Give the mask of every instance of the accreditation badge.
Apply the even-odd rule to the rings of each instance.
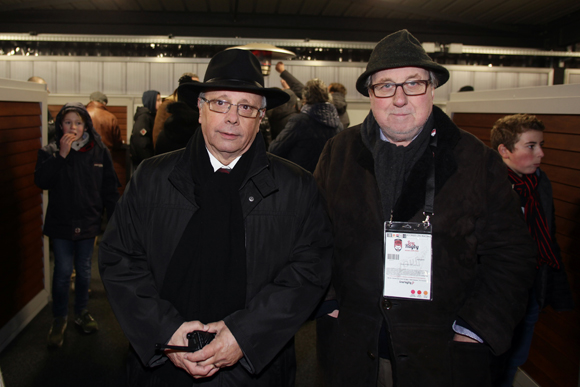
[[[428,301],[432,300],[432,225],[428,222],[419,223],[413,222],[385,222],[385,250],[384,297],[390,297]]]

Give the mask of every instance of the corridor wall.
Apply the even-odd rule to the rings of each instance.
[[[203,79],[210,58],[157,58],[113,57],[59,57],[55,56],[39,57],[5,56],[0,58],[0,77],[19,80],[25,80],[33,75],[42,77],[46,80],[53,95],[70,95],[87,96],[94,91],[101,91],[109,96],[140,95],[146,90],[157,90],[164,96],[171,94],[177,86],[177,80],[183,72],[192,72],[197,74]],[[477,90],[490,90],[519,87],[543,86],[553,84],[553,69],[545,68],[503,67],[444,65],[450,72],[450,81],[436,90],[435,103],[443,107],[449,99],[450,94],[459,90],[462,86],[471,85]],[[346,98],[349,105],[348,110],[352,125],[362,122],[370,107],[368,99],[357,92],[355,86],[357,77],[366,69],[366,62],[349,62],[288,60],[284,62],[287,70],[304,83],[313,78],[321,78],[326,84],[337,82],[344,84],[348,91]],[[275,60],[268,76],[264,79],[267,87],[280,87],[280,77],[274,68]]]
[[[0,79],[0,244],[2,248],[0,259],[0,335],[0,352],[48,302],[50,285],[48,251],[48,246],[42,234],[43,215],[46,201],[42,191],[34,183],[34,172],[38,150],[46,139],[47,111],[47,97],[46,86],[34,83]]]
[[[555,211],[557,237],[575,301],[576,310],[568,312],[556,312],[549,307],[544,308],[536,325],[529,358],[523,368],[540,386],[576,386],[578,382],[580,351],[577,344],[580,339],[578,324],[580,320],[580,253],[577,247],[577,239],[580,232],[580,84],[561,85],[452,94],[447,106],[447,112],[458,126],[470,132],[489,145],[490,131],[496,120],[508,114],[523,113],[535,114],[543,121],[546,127],[544,134],[544,156],[541,166],[552,182]]]

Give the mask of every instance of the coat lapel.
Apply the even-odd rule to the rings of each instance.
[[[196,137],[202,137],[193,135],[185,149],[177,160],[173,169],[170,173],[168,179],[173,186],[190,202],[195,206],[195,210],[199,207],[195,199],[195,185],[192,174],[191,169],[194,164],[194,153]]]

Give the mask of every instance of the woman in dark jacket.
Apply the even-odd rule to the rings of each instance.
[[[326,85],[319,79],[312,79],[306,83],[303,92],[303,100],[304,104],[301,109],[301,113],[294,116],[290,119],[284,129],[269,146],[269,152],[294,162],[313,173],[325,143],[343,128],[335,106],[329,102],[330,98]]]
[[[154,155],[154,149],[152,135],[156,112],[162,102],[159,92],[154,90],[144,91],[142,98],[143,106],[138,108],[134,117],[134,123],[130,143],[130,150],[133,167],[137,168],[141,161]]]
[[[64,106],[57,116],[55,124],[55,141],[39,150],[35,173],[35,184],[40,188],[49,191],[49,200],[43,230],[44,234],[51,238],[55,257],[54,276],[52,285],[53,311],[54,320],[48,338],[48,346],[59,347],[63,344],[64,332],[67,325],[69,288],[74,264],[76,270],[75,285],[75,322],[86,334],[98,330],[98,326],[87,310],[88,292],[91,275],[91,261],[95,237],[100,233],[101,215],[105,207],[110,218],[120,195],[117,190],[119,183],[113,167],[111,155],[93,126],[92,121],[85,107],[79,103],[69,103]]]

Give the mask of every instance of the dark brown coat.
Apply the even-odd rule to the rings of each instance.
[[[105,145],[110,150],[121,147],[123,142],[119,125],[116,116],[107,110],[105,105],[96,101],[90,101],[86,108],[91,117],[95,129],[101,136],[102,140]]]
[[[524,313],[528,289],[532,284],[535,262],[535,251],[516,199],[507,178],[506,168],[497,154],[474,137],[456,127],[442,111],[435,107],[434,111],[438,140],[437,150],[433,158],[429,148],[415,165],[394,209],[394,220],[422,221],[425,198],[425,183],[430,163],[434,160],[436,172],[436,193],[433,219],[433,253],[432,302],[395,299],[384,301],[382,294],[384,264],[383,241],[383,215],[372,155],[362,142],[360,125],[343,131],[327,143],[314,174],[326,199],[335,237],[332,288],[340,309],[338,320],[325,315],[318,322],[319,353],[328,386],[376,386],[378,367],[378,338],[382,322],[386,319],[391,341],[390,352],[396,386],[489,386],[489,362],[491,353],[500,354],[508,349],[513,329]],[[458,343],[453,341],[452,325],[460,317],[484,340],[485,344]]]

